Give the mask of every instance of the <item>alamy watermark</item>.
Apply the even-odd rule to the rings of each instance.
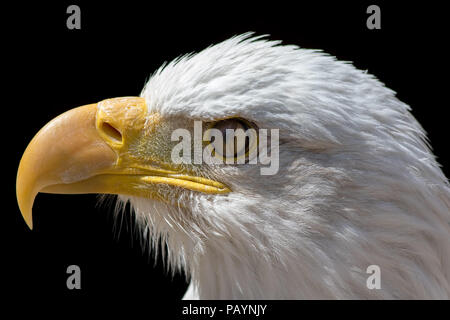
[[[77,265],[71,265],[67,267],[66,273],[69,274],[69,275],[66,281],[66,285],[69,290],[77,289],[81,289],[81,270],[79,266]]]
[[[174,146],[171,153],[171,159],[174,164],[208,164],[212,165],[221,164],[247,164],[254,165],[258,164],[265,165],[259,169],[261,175],[274,175],[278,172],[279,166],[279,129],[260,129],[256,130],[252,128],[246,130],[240,129],[226,129],[224,134],[223,130],[219,130],[215,128],[210,128],[203,132],[202,121],[194,121],[193,138],[189,130],[180,128],[173,131],[170,140],[180,142]]]
[[[67,7],[66,12],[68,14],[70,14],[67,19],[66,22],[66,27],[70,30],[75,30],[73,29],[80,30],[81,28],[81,10],[79,6],[77,5],[71,5]]]
[[[381,11],[379,6],[377,5],[371,5],[367,8],[366,13],[371,15],[367,18],[366,25],[369,30],[380,29],[381,29]]]
[[[367,288],[371,290],[376,289],[381,289],[381,270],[379,266],[377,265],[369,265],[366,270],[366,273],[371,275],[366,279],[366,284]]]

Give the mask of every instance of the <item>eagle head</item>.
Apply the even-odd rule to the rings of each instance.
[[[183,56],[163,66],[151,76],[140,96],[110,99],[71,110],[54,119],[39,131],[27,148],[20,163],[17,179],[17,197],[20,209],[28,225],[32,227],[32,205],[37,192],[116,194],[120,203],[130,203],[143,233],[156,249],[161,241],[166,244],[165,256],[173,270],[184,270],[191,281],[186,298],[267,298],[450,298],[450,192],[448,183],[427,144],[424,131],[410,113],[408,106],[397,99],[395,94],[373,76],[324,53],[244,34],[210,47],[196,54]],[[254,148],[246,135],[241,151],[225,133],[238,130],[257,132]],[[233,161],[204,161],[207,132],[223,133],[213,139],[223,147],[212,149],[211,159],[229,159]],[[373,291],[367,287],[367,267],[377,265],[381,272],[381,288]],[[181,159],[201,161],[175,161],[173,155],[179,155],[180,143],[185,143]],[[244,161],[234,161],[243,149]]]

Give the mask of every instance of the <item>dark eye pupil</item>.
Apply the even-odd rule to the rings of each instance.
[[[217,122],[214,126],[214,128],[220,130],[222,134],[223,140],[223,145],[222,156],[226,157],[227,155],[227,149],[229,149],[228,154],[231,154],[235,157],[247,154],[249,150],[249,145],[250,143],[248,135],[245,138],[244,144],[240,141],[237,136],[227,136],[227,129],[232,129],[236,134],[236,130],[240,129],[246,132],[250,128],[248,124],[244,121],[239,119],[228,119]],[[234,143],[230,140],[234,138]],[[235,148],[231,150],[230,148]]]
[[[226,129],[233,129],[231,130],[243,129],[245,132],[248,128],[248,126],[242,121],[238,119],[228,119],[217,122],[214,127],[222,132],[223,137],[225,138],[226,136]]]

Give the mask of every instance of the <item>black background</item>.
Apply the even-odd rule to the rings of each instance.
[[[0,226],[2,238],[1,264],[3,269],[0,290],[11,295],[20,295],[32,300],[69,301],[73,298],[95,301],[104,297],[139,297],[148,301],[148,307],[161,308],[182,297],[187,286],[183,276],[166,274],[160,260],[156,262],[148,251],[142,248],[134,230],[131,213],[124,216],[122,226],[112,218],[112,205],[98,206],[96,195],[38,195],[34,205],[34,231],[28,230],[20,214],[15,197],[15,176],[22,153],[36,132],[52,118],[71,108],[113,97],[138,95],[151,73],[163,63],[183,54],[196,51],[240,33],[254,31],[258,34],[271,34],[270,38],[307,48],[321,49],[375,75],[397,93],[398,97],[412,107],[413,113],[428,133],[435,153],[448,178],[450,167],[450,154],[447,141],[448,75],[448,33],[445,12],[437,3],[415,4],[408,2],[393,4],[363,1],[343,4],[290,2],[255,3],[246,7],[242,3],[220,2],[199,5],[170,3],[145,5],[128,1],[116,3],[107,2],[94,4],[86,1],[61,2],[55,4],[20,2],[2,7],[1,22],[2,26],[3,78],[7,84],[2,91],[2,158],[7,163],[2,166],[4,192]],[[66,287],[66,267],[72,264],[80,265],[82,273],[82,289],[69,291]],[[377,3],[381,9],[381,30],[367,30],[366,25],[366,7]],[[66,25],[66,9],[72,3],[81,7],[81,30],[67,30]]]

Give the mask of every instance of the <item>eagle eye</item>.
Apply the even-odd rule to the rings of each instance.
[[[257,144],[256,125],[255,125],[244,119],[240,118],[228,118],[213,123],[210,129],[215,129],[220,131],[222,139],[222,148],[216,149],[214,151],[214,155],[228,160],[229,159],[234,161],[240,158],[243,158],[247,160],[250,152]]]

